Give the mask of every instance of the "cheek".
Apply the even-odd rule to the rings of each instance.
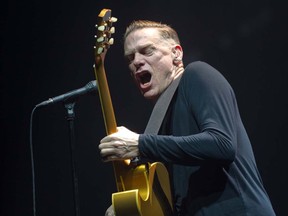
[[[173,60],[170,55],[165,55],[167,56],[162,56],[162,58],[158,59],[155,61],[156,65],[157,65],[162,68],[165,69],[169,68],[170,69],[173,64]]]
[[[154,66],[156,66],[155,71],[159,71],[158,72],[157,74],[158,78],[162,78],[166,77],[171,73],[173,69],[173,65],[170,62],[166,61],[167,62],[163,61],[165,62],[159,62],[159,63]]]
[[[128,67],[131,73],[133,73],[133,72],[135,68],[133,64],[131,63],[132,64],[128,64]]]

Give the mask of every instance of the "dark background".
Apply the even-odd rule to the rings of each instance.
[[[93,47],[96,21],[101,8],[111,8],[113,16],[117,17],[115,43],[108,51],[105,66],[118,125],[124,125],[137,132],[142,132],[148,119],[151,109],[151,104],[143,99],[133,84],[123,58],[122,37],[126,27],[133,19],[150,19],[170,24],[178,31],[184,50],[184,63],[199,60],[205,61],[219,69],[232,85],[237,97],[242,118],[252,142],[260,173],[277,215],[288,215],[287,198],[287,138],[283,139],[287,133],[287,69],[286,65],[287,41],[287,9],[285,1],[269,0],[216,1],[212,0],[190,1],[155,0],[135,1],[96,1],[33,0],[2,1],[1,6],[0,99],[1,144],[0,153],[1,171],[0,216],[32,215],[32,191],[31,162],[29,140],[30,114],[35,105],[49,98],[83,86],[91,80],[95,79],[92,66],[94,57]],[[61,102],[35,111],[33,119],[33,136],[36,190],[37,216],[51,215],[56,216],[74,215],[73,192],[69,144],[68,123],[66,119],[66,110]],[[91,96],[84,96],[76,102],[75,112],[76,160],[79,182],[79,194],[81,215],[89,216],[103,215],[110,203],[111,193],[115,191],[115,183],[111,164],[101,162],[97,145],[105,133],[98,93]]]

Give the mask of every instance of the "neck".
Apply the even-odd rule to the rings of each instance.
[[[174,75],[173,78],[171,82],[167,87],[165,90],[166,91],[168,87],[172,84],[172,82],[178,78],[180,76],[181,76],[184,71],[184,68],[183,63],[181,63],[177,66],[176,67],[174,71]],[[150,100],[155,104],[161,95],[159,95],[159,96],[153,99]],[[163,92],[162,93],[163,95]]]
[[[174,79],[173,80],[177,79],[184,71],[184,66],[182,62],[176,67],[174,74],[175,72]]]

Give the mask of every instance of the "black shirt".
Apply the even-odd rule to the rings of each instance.
[[[275,214],[258,172],[252,148],[248,137],[240,117],[234,92],[225,78],[214,68],[203,62],[195,62],[188,65],[183,74],[177,90],[167,112],[161,130],[161,135],[141,134],[139,140],[139,148],[141,156],[148,159],[165,163],[169,169],[172,181],[173,193],[177,215],[217,216],[221,215],[246,216],[271,216]]]

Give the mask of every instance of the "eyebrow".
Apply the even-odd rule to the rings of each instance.
[[[136,49],[130,50],[132,51],[125,52],[124,54],[125,58],[127,56],[133,55],[135,52],[135,50],[141,50],[139,51],[144,50],[146,49],[154,46],[155,47],[153,43],[148,43],[146,44],[137,46]]]

